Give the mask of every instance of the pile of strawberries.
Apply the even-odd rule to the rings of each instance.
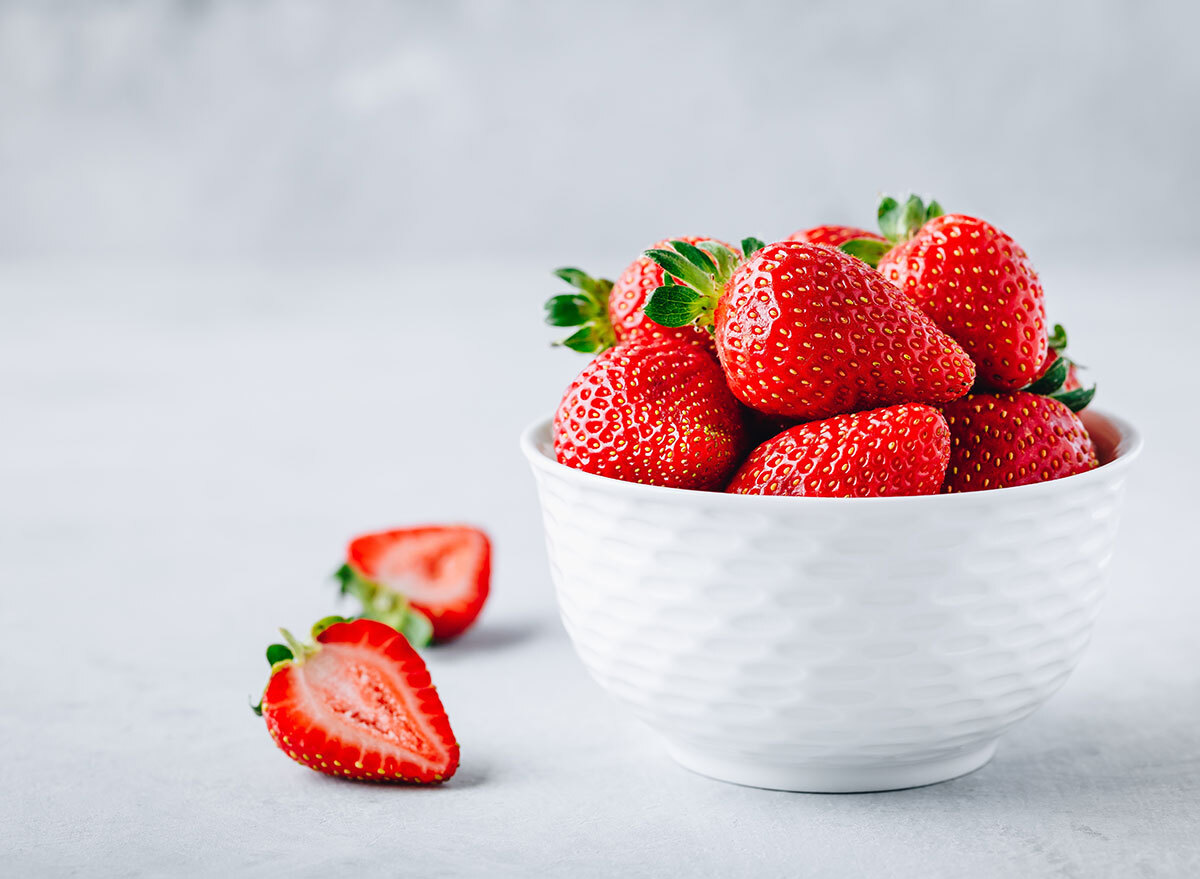
[[[789,496],[878,497],[986,490],[1062,478],[1097,466],[1096,450],[1077,412],[1089,403],[1095,391],[1080,386],[1061,325],[1048,332],[1042,287],[1023,249],[995,226],[912,196],[903,201],[885,197],[877,209],[882,235],[845,226],[819,226],[767,245],[748,237],[739,248],[715,239],[689,237],[663,241],[646,251],[613,282],[568,267],[555,273],[575,289],[546,302],[548,324],[578,328],[562,345],[597,355],[568,387],[553,421],[555,457],[565,465],[614,479],[686,489]]]

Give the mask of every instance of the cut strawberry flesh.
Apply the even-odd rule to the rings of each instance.
[[[404,757],[421,760],[431,767],[446,756],[433,744],[434,732],[420,721],[420,710],[409,690],[390,667],[381,663],[373,653],[348,645],[326,645],[299,669],[298,687],[307,708],[320,725],[336,735],[344,744],[360,746],[364,750],[386,743],[400,750]]]
[[[263,713],[273,738],[290,757],[318,771],[355,778],[429,783],[442,781],[452,776],[458,767],[459,749],[442,706],[422,660],[404,638],[387,625],[368,619],[332,625],[317,637],[317,648],[275,669],[263,698]]]
[[[387,590],[403,594],[415,608],[430,617],[436,639],[446,639],[461,633],[477,616],[487,596],[490,576],[490,545],[486,535],[476,529],[463,526],[431,526],[396,530],[366,535],[351,541],[348,551],[348,563],[357,573]]]
[[[374,572],[363,572],[381,584],[401,592],[417,603],[442,603],[472,591],[474,578],[480,562],[481,542],[477,534],[459,531],[429,531],[414,534],[383,548],[376,559]]]

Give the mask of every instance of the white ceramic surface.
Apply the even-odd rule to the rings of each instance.
[[[775,498],[686,491],[619,482],[563,467],[552,458],[548,420],[532,425],[521,440],[538,482],[551,570],[565,627],[591,676],[661,735],[677,762],[704,775],[745,785],[799,791],[842,792],[896,789],[944,781],[980,767],[992,757],[999,735],[1033,711],[1062,685],[1081,657],[1097,613],[1117,529],[1124,479],[1142,444],[1134,428],[1119,419],[1089,411],[1085,419],[1106,463],[1085,474],[1042,484],[960,495],[877,499]]]

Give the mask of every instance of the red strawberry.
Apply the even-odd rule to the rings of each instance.
[[[353,594],[362,601],[364,617],[384,622],[406,635],[418,647],[432,638],[442,642],[460,635],[477,618],[489,593],[491,546],[485,533],[468,526],[423,526],[366,534],[349,542],[346,564],[337,573],[344,594]],[[432,629],[422,634],[424,617]]]
[[[879,234],[855,227],[836,225],[823,225],[799,231],[794,233],[785,240],[825,245],[831,247],[837,247],[851,240],[872,240],[886,243],[886,239]]]
[[[870,411],[844,415],[792,427],[754,450],[726,488],[728,493],[828,497],[876,497],[936,494],[943,482],[950,453],[950,437],[945,420],[937,409],[921,404],[904,404]]]
[[[1095,448],[1083,424],[1069,407],[1057,399],[1021,391],[1007,394],[972,394],[942,407],[951,435],[950,461],[943,492],[962,492],[1001,488],[1055,479],[1086,471],[1098,465]]]
[[[554,449],[559,463],[619,480],[693,489],[720,489],[736,468],[747,442],[740,408],[726,386],[720,367],[712,355],[698,346],[675,339],[644,341],[635,337],[603,353],[588,364],[567,390],[554,418]]]
[[[644,307],[649,295],[664,282],[662,269],[643,254],[627,267],[616,282],[593,278],[577,268],[558,269],[554,274],[578,289],[576,293],[554,296],[546,302],[546,322],[554,326],[581,327],[561,344],[582,352],[595,353],[605,350],[617,342],[636,337],[663,338],[677,338],[699,343],[711,350],[712,340],[710,335],[695,327],[667,328],[645,318]],[[703,245],[716,239],[689,236],[679,239],[694,245]],[[653,245],[661,248],[670,241],[665,240]]]
[[[386,624],[370,620],[343,621],[332,617],[313,626],[313,645],[299,644],[286,630],[282,630],[289,646],[274,644],[266,651],[273,668],[261,702],[255,709],[264,716],[274,743],[294,760],[322,773],[356,779],[436,784],[452,777],[459,765],[459,746],[421,658],[403,637]]]
[[[881,254],[878,242],[851,241],[843,249],[877,266],[882,274],[901,288],[945,331],[958,341],[975,362],[980,383],[1002,390],[1016,390],[1033,382],[1046,355],[1047,341],[1043,289],[1025,253],[1009,236],[987,222],[961,214],[944,215],[936,200],[928,205],[914,195],[902,204],[886,197],[879,206],[880,227],[894,247]]]
[[[974,381],[974,366],[963,350],[881,275],[862,262],[832,248],[797,242],[781,242],[764,247],[752,238],[743,243],[746,259],[723,247],[708,253],[677,241],[673,250],[652,250],[647,253],[683,284],[659,287],[647,305],[647,316],[667,326],[694,324],[714,327],[718,353],[732,392],[747,405],[767,415],[801,421],[904,402],[946,402],[964,394]]]

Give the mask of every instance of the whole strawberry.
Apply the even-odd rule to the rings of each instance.
[[[554,418],[554,449],[558,462],[596,474],[626,481],[702,490],[721,488],[738,464],[747,444],[741,410],[725,383],[719,364],[710,353],[691,343],[677,339],[645,340],[635,338],[609,349],[590,362],[568,388]]]
[[[667,328],[645,318],[644,306],[651,293],[664,282],[662,269],[643,254],[626,268],[615,282],[600,278],[594,278],[576,267],[556,270],[555,275],[575,287],[575,292],[556,296],[545,302],[546,322],[554,326],[579,327],[573,334],[561,343],[565,346],[585,353],[598,353],[621,341],[635,337],[654,338],[677,338],[698,343],[711,350],[712,342],[710,335],[695,327]],[[678,239],[694,245],[707,246],[708,242],[719,244],[715,239],[688,236]],[[652,246],[658,248],[667,245],[670,241],[664,240]]]
[[[404,637],[384,623],[363,619],[348,622],[337,617],[319,621],[313,628],[313,644],[302,644],[283,629],[288,645],[274,644],[266,650],[272,673],[256,711],[264,717],[274,743],[292,759],[319,772],[352,779],[435,784],[450,778],[459,765],[459,746],[421,658]]]
[[[980,383],[999,390],[1015,390],[1030,384],[1037,376],[1048,349],[1043,289],[1024,251],[1012,238],[986,221],[960,214],[944,214],[936,201],[926,205],[914,195],[902,204],[891,198],[883,199],[879,208],[881,230],[895,246],[880,254],[877,242],[851,241],[842,248],[872,263],[875,256],[880,272],[907,293],[939,326],[958,341],[975,362]]]
[[[1023,391],[1004,394],[972,394],[942,407],[951,435],[950,459],[943,491],[950,493],[1002,488],[1056,479],[1086,471],[1098,465],[1095,448],[1082,422],[1066,404],[1050,397]]]
[[[943,416],[935,408],[921,404],[905,404],[845,415],[794,426],[756,448],[725,489],[728,493],[826,497],[877,497],[936,494],[943,482],[950,453],[950,434]]]
[[[693,323],[714,330],[717,350],[731,390],[745,404],[768,416],[803,421],[903,402],[946,402],[964,394],[975,380],[974,366],[962,348],[891,284],[863,262],[829,247],[798,242],[781,242],[766,246],[749,238],[743,243],[744,259],[728,248],[701,249],[673,241],[674,250],[654,249],[647,254],[683,283],[660,286],[646,306],[648,317],[669,327]]]
[[[871,240],[886,243],[886,239],[882,236],[870,231],[855,227],[836,225],[822,225],[793,233],[785,240],[827,245],[831,247],[838,247],[851,240]]]

